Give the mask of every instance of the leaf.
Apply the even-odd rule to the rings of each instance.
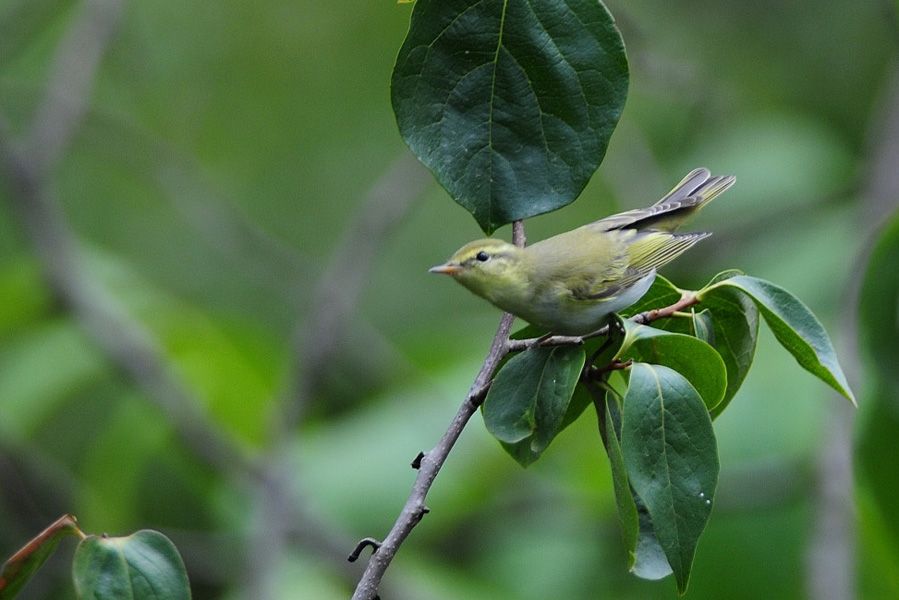
[[[753,302],[744,294],[728,287],[716,287],[702,297],[701,306],[705,309],[699,314],[708,315],[711,327],[710,343],[722,359],[726,370],[727,384],[723,399],[712,410],[713,418],[718,416],[726,408],[741,386],[753,362],[757,340],[759,323],[758,310]]]
[[[507,451],[522,465],[526,466],[536,460],[562,428],[574,390],[584,364],[585,357],[583,347],[577,346],[541,347],[537,346],[521,353],[509,360],[497,374],[485,400],[482,411],[486,427],[491,434],[503,443]]]
[[[752,299],[781,345],[789,351],[803,368],[816,376],[844,396],[855,406],[856,402],[836,357],[836,353],[824,328],[810,310],[794,296],[779,286],[757,278],[743,275],[727,279],[700,291],[699,295],[701,302],[718,287],[729,287],[742,291]]]
[[[622,39],[611,15],[598,0],[549,0],[541,2],[518,0],[419,0],[412,11],[410,28],[397,59],[392,78],[392,102],[402,137],[423,163],[429,167],[454,200],[467,209],[487,234],[508,223],[557,209],[574,201],[598,166],[625,104],[629,72]]]
[[[727,386],[727,378],[725,364],[717,352],[705,342],[689,335],[669,332],[643,325],[638,325],[626,320],[627,337],[618,358],[628,358],[643,362],[670,367],[685,377],[698,392],[709,410],[718,405],[724,397]]]
[[[647,293],[636,303],[625,310],[621,311],[621,316],[630,317],[652,309],[662,308],[673,304],[680,300],[682,296],[682,292],[667,279],[660,275],[656,275],[656,277]],[[681,321],[681,319],[665,319],[672,321]]]
[[[892,548],[899,548],[899,455],[895,450],[899,427],[899,397],[896,392],[899,387],[899,345],[896,341],[899,337],[899,272],[895,267],[899,258],[899,212],[896,212],[879,234],[872,248],[863,280],[859,305],[859,330],[866,368],[871,381],[860,416],[861,425],[858,429],[856,454],[860,494],[863,519],[867,521],[874,519],[878,535],[890,539]]]
[[[584,411],[585,409],[593,403],[593,399],[587,390],[581,384],[576,386],[561,424],[559,431],[563,430],[573,423]]]
[[[699,312],[693,312],[691,316],[692,320],[693,334],[696,338],[714,347],[715,341],[715,336],[712,313],[707,309]]]
[[[878,237],[871,252],[863,281],[860,299],[859,315],[860,333],[867,363],[875,367],[876,376],[883,380],[886,385],[899,390],[899,345],[897,341],[899,334],[899,273],[895,267],[899,262],[899,210],[888,222]]]
[[[670,575],[673,571],[662,547],[654,531],[652,521],[647,508],[643,502],[638,496],[634,495],[634,499],[639,519],[639,534],[635,551],[635,559],[629,570],[636,576],[648,580],[658,580]]]
[[[637,576],[645,579],[654,580],[663,578],[673,572],[655,535],[645,506],[640,499],[634,496],[628,478],[620,445],[620,415],[617,402],[607,393],[604,404],[605,418],[600,422],[605,431],[606,451],[609,458],[617,509],[629,558],[629,570]]]
[[[624,540],[630,557],[629,568],[633,567],[636,557],[636,552],[639,529],[639,521],[636,504],[632,495],[620,446],[618,427],[616,421],[620,423],[620,417],[616,401],[607,393],[603,404],[604,416],[601,420],[601,424],[604,428],[603,438],[606,442],[606,451],[609,458],[618,515],[621,523]]]
[[[5,562],[0,570],[0,600],[8,600],[14,598],[57,547],[60,540],[67,535],[79,535],[80,531],[74,517],[70,515],[63,515],[34,538]]]
[[[190,588],[184,565],[176,548],[168,538],[159,532],[148,530],[141,530],[128,537],[109,537],[89,536],[80,543],[76,551],[73,563],[73,576],[78,597],[99,600],[178,600],[190,598]]]
[[[687,587],[696,545],[709,517],[716,487],[719,468],[716,443],[709,415],[698,393],[682,375],[665,366],[636,363],[630,368],[630,381],[623,403],[621,448],[630,483],[635,493],[645,504],[656,536],[674,573],[679,591],[683,593]]]
[[[856,456],[860,493],[871,500],[862,505],[868,510],[873,510],[877,512],[882,533],[890,537],[894,548],[899,548],[899,453],[895,452],[897,438],[899,438],[899,407],[896,403],[895,388],[887,388],[881,383],[865,400],[863,404],[865,414],[858,432]]]

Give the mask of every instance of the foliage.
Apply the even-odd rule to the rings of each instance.
[[[143,530],[127,537],[115,538],[106,536],[84,535],[73,516],[64,515],[33,539],[7,561],[0,572],[0,599],[7,600],[15,597],[54,551],[62,537],[72,535],[81,538],[74,555],[72,571],[77,597],[98,600],[188,600],[191,596],[185,567],[177,550],[168,538],[156,531]]]
[[[385,532],[408,491],[413,457],[441,437],[497,325],[495,309],[428,277],[425,270],[482,229],[437,185],[421,191],[421,176],[408,165],[386,85],[413,5],[363,2],[86,2],[82,0],[8,0],[0,10],[0,123],[8,119],[12,135],[0,142],[42,148],[30,135],[52,96],[65,100],[62,125],[81,119],[45,178],[87,258],[79,279],[98,283],[159,349],[163,369],[182,381],[202,421],[268,467],[273,454],[286,459],[291,506],[303,506],[302,534],[279,528],[278,505],[226,466],[212,463],[180,434],[176,414],[156,406],[144,382],[127,373],[46,279],[47,257],[34,247],[5,170],[0,175],[0,554],[6,558],[57,515],[71,511],[98,533],[159,529],[172,537],[185,560],[195,598],[254,597],[252,585],[265,583],[275,598],[348,598],[359,572],[344,562],[356,539]],[[611,213],[649,204],[695,165],[738,176],[738,184],[699,216],[694,227],[715,234],[662,273],[684,289],[700,290],[712,274],[732,266],[785,287],[811,308],[831,335],[860,403],[857,464],[856,511],[846,506],[847,523],[861,527],[856,553],[838,572],[859,568],[859,597],[899,597],[899,554],[891,526],[896,434],[881,407],[896,400],[891,386],[876,397],[872,362],[888,355],[863,352],[858,372],[848,325],[858,308],[846,289],[860,271],[859,253],[871,235],[864,223],[872,200],[895,205],[895,193],[871,190],[898,159],[877,143],[892,136],[896,42],[882,3],[765,4],[726,0],[673,3],[607,0],[631,59],[627,103],[599,170],[567,208],[527,220],[528,239],[536,241]],[[466,428],[430,493],[427,516],[406,542],[385,582],[382,597],[452,599],[671,598],[673,581],[648,582],[628,575],[627,547],[618,534],[617,499],[594,419],[593,396],[577,385],[563,431],[528,469],[519,469],[479,422]],[[717,350],[728,370],[726,398],[712,411],[721,467],[713,509],[694,558],[688,598],[794,598],[809,594],[821,494],[838,484],[831,471],[817,468],[829,445],[830,388],[803,374],[769,331],[748,295],[719,287],[703,301],[733,303],[732,319],[747,328],[730,360],[723,337],[702,335],[702,304],[691,318],[659,318],[648,326],[700,338]],[[68,535],[21,595],[36,600],[74,598],[69,553],[77,540]],[[272,433],[293,382],[310,383],[303,418],[287,435]],[[125,6],[104,51],[83,18],[92,8]],[[647,534],[637,544],[662,560],[633,565],[645,577],[669,565],[660,546]],[[872,304],[864,310],[886,337],[896,307]],[[82,72],[84,53],[102,53],[92,81],[66,87]],[[312,345],[333,348],[309,380],[303,372]],[[609,385],[625,393],[624,371],[615,371]],[[588,358],[605,341],[596,337],[583,345]],[[351,272],[333,269],[340,256],[350,256]],[[397,212],[396,198],[411,197],[410,208]],[[637,526],[651,524],[637,506]]]
[[[585,0],[532,3],[516,0],[464,0],[449,2],[422,0],[414,6],[410,28],[398,57],[392,80],[392,98],[400,131],[412,150],[432,171],[454,199],[472,213],[484,231],[490,233],[502,225],[560,208],[575,200],[602,159],[623,108],[627,90],[628,72],[623,42],[610,14],[601,2]]]
[[[897,500],[899,489],[899,466],[896,459],[895,445],[899,428],[899,397],[896,392],[897,375],[896,364],[899,330],[899,279],[895,267],[899,258],[899,212],[888,220],[873,245],[864,276],[860,304],[860,335],[863,348],[868,357],[870,385],[865,398],[862,424],[857,444],[857,465],[861,487],[863,521],[867,526],[864,533],[873,543],[886,549],[880,551],[878,571],[893,572],[899,567],[899,559],[892,550],[899,547],[899,506]],[[895,579],[883,578],[884,588],[872,593],[888,594],[897,589]]]
[[[603,430],[632,566],[639,560],[639,539],[650,539],[661,548],[669,565],[650,569],[652,574],[673,571],[680,594],[686,591],[698,539],[710,515],[718,478],[717,445],[711,423],[737,392],[753,360],[760,312],[779,342],[803,367],[855,403],[831,342],[818,320],[799,300],[778,285],[731,271],[720,275],[698,292],[682,292],[661,277],[641,305],[643,323],[654,313],[680,301],[700,309],[668,316],[686,321],[672,332],[614,319],[606,329],[624,328],[625,334],[611,360],[597,352],[587,360],[583,347],[542,347],[539,342],[505,363],[495,376],[482,408],[486,428],[523,467],[536,461],[562,429],[578,384],[595,394],[600,422],[610,419],[608,373],[618,368],[628,368],[628,383],[620,405],[621,426]],[[515,0],[446,3],[419,0],[393,75],[393,103],[403,138],[443,184],[454,199],[470,211],[487,234],[501,225],[563,206],[578,193],[601,159],[623,104],[627,72],[622,43],[601,3],[535,5]],[[592,105],[600,115],[610,115],[603,127],[576,115],[587,110],[580,103]],[[607,86],[586,85],[581,76],[585,70]],[[571,139],[575,135],[585,136],[591,143]]]

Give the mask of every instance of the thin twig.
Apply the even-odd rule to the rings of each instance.
[[[420,459],[418,473],[409,497],[393,527],[371,558],[355,590],[352,600],[371,600],[376,597],[384,574],[402,544],[427,511],[425,500],[432,484],[466,425],[485,397],[494,371],[508,351],[508,338],[514,316],[504,312],[487,356],[466,397],[438,444]],[[513,242],[519,246],[525,246],[525,237],[523,225],[520,221],[513,224]]]

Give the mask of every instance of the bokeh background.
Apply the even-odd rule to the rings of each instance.
[[[344,561],[358,538],[387,533],[415,478],[408,462],[440,437],[474,377],[498,322],[497,310],[426,270],[481,231],[411,157],[397,133],[387,92],[392,63],[407,28],[411,5],[380,2],[1,0],[0,16],[0,555],[7,556],[62,513],[74,513],[86,532],[120,535],[152,527],[169,535],[184,556],[196,598],[327,599],[348,597],[362,567]],[[853,472],[852,449],[864,440],[868,379],[856,327],[857,293],[869,244],[899,198],[899,21],[893,1],[607,1],[628,46],[632,77],[628,104],[603,164],[577,203],[526,223],[529,238],[539,239],[612,212],[650,204],[696,165],[737,176],[738,184],[701,214],[694,226],[716,234],[664,272],[680,287],[696,286],[731,267],[776,282],[803,298],[830,331],[863,407],[858,412],[797,366],[765,330],[745,386],[715,426],[720,445],[721,481],[713,515],[699,547],[688,598],[899,598],[899,552],[884,509]],[[592,416],[586,412],[532,468],[521,470],[474,418],[438,478],[428,502],[432,510],[402,548],[385,579],[384,599],[673,598],[672,581],[645,582],[628,575],[607,466]],[[71,543],[65,543],[21,597],[70,598]],[[896,307],[883,307],[888,326]],[[897,479],[885,460],[883,477]]]

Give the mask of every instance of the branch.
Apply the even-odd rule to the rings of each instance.
[[[428,510],[425,504],[426,497],[436,477],[469,420],[483,401],[489,388],[493,373],[502,359],[508,352],[509,334],[514,316],[508,313],[504,313],[487,356],[466,397],[443,436],[434,448],[417,459],[418,473],[411,492],[391,531],[373,554],[354,592],[353,600],[371,600],[376,597],[383,577],[399,548]],[[513,224],[513,242],[522,248],[525,244],[524,224],[518,221]]]
[[[581,345],[586,339],[608,335],[609,329],[608,324],[598,330],[583,336],[555,336],[531,338],[516,340],[509,340],[507,346],[508,352],[517,352],[524,351],[536,345],[543,346]],[[675,303],[666,307],[646,311],[633,316],[629,320],[637,324],[645,325],[662,318],[667,318],[684,309],[695,305],[700,302],[695,293],[687,292]]]
[[[226,473],[245,472],[254,470],[248,459],[220,431],[209,425],[206,416],[199,411],[197,400],[167,367],[162,351],[140,324],[130,318],[122,307],[95,282],[84,267],[76,241],[51,190],[11,144],[4,127],[0,122],[0,167],[5,171],[10,200],[38,256],[44,277],[58,300],[69,310],[86,332],[103,350],[108,358],[125,373],[129,375],[166,416],[185,444],[206,462]]]
[[[66,307],[116,366],[129,375],[166,416],[184,443],[209,464],[225,473],[244,477],[255,473],[255,466],[224,433],[210,424],[193,395],[167,366],[163,353],[146,330],[137,322],[93,279],[83,263],[76,235],[69,227],[59,202],[45,177],[81,124],[99,64],[122,10],[121,0],[87,0],[82,14],[66,35],[57,50],[51,79],[24,147],[15,144],[9,124],[0,117],[0,168],[9,192],[9,199],[40,262],[44,277],[56,298]]]
[[[813,529],[806,556],[806,585],[811,597],[833,600],[851,599],[857,596],[857,518],[853,492],[853,419],[856,413],[841,402],[830,403],[825,441],[817,455],[816,466],[817,489],[814,498],[814,516]],[[858,357],[863,354],[859,349],[859,304],[863,279],[877,232],[888,216],[894,213],[899,192],[899,174],[895,168],[899,155],[899,71],[893,70],[885,103],[874,115],[868,126],[868,159],[863,179],[865,187],[860,194],[860,238],[867,241],[849,270],[851,274],[840,306],[847,306],[849,318],[841,319],[847,371],[850,380],[860,380],[862,368]],[[898,32],[894,4],[885,2],[894,32]]]
[[[514,316],[505,312],[487,356],[464,401],[440,441],[431,451],[418,455],[412,463],[419,471],[408,499],[390,532],[382,543],[367,537],[361,543],[373,547],[372,556],[353,596],[353,600],[371,600],[376,597],[383,576],[398,550],[412,530],[429,510],[425,504],[426,497],[434,480],[467,423],[485,398],[492,382],[492,376],[501,361],[508,353],[525,350],[536,345],[563,345],[582,344],[584,339],[608,334],[608,326],[586,336],[555,336],[512,341],[508,337]],[[686,292],[678,301],[669,306],[644,312],[630,318],[637,324],[646,324],[658,319],[668,317],[700,302],[694,292]],[[515,222],[513,230],[513,238],[516,245],[523,246],[525,240],[522,222]],[[358,544],[350,559],[355,561],[361,549]]]
[[[53,60],[46,92],[36,111],[30,134],[26,142],[26,152],[36,172],[43,173],[53,168],[63,154],[82,123],[94,84],[96,74],[106,49],[116,30],[123,11],[124,3],[120,0],[86,0],[81,11],[59,44]]]
[[[296,362],[276,425],[282,435],[296,428],[321,384],[323,375],[339,348],[339,344],[352,318],[359,298],[369,278],[377,251],[412,206],[433,183],[431,175],[411,153],[404,152],[376,182],[369,191],[354,221],[348,226],[328,266],[320,278],[314,293],[311,311],[304,324],[298,326],[294,333],[294,354]]]

